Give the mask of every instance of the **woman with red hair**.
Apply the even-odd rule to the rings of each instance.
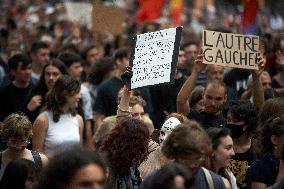
[[[107,136],[103,141],[101,146],[100,151],[106,153],[109,160],[111,170],[110,171],[111,175],[109,178],[108,184],[110,188],[119,189],[127,189],[138,188],[141,182],[140,174],[137,167],[139,166],[141,162],[147,158],[148,154],[148,145],[150,138],[149,131],[147,127],[144,123],[137,119],[131,118],[126,118],[119,123]]]

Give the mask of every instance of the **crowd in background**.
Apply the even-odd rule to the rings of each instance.
[[[158,17],[152,18],[156,11],[146,13],[142,6],[148,3],[153,5],[154,0],[76,1],[71,2],[102,4],[121,8],[124,13],[124,20],[121,24],[121,34],[115,34],[111,32],[96,33],[90,27],[67,17],[66,1],[40,0],[1,0],[0,5],[0,152],[0,188],[44,188],[73,189],[77,188],[116,189],[158,188],[181,189],[193,188],[212,189],[247,189],[284,188],[284,28],[283,1],[248,0],[243,2],[235,1],[201,1],[157,0],[156,4],[162,5]],[[170,28],[179,25],[183,26],[181,41],[175,73],[174,84],[155,85],[132,90],[129,84],[133,73],[129,64],[132,40],[135,35]],[[203,64],[203,53],[201,47],[203,29],[229,33],[245,33],[244,14],[246,7],[244,2],[256,2],[257,7],[254,22],[254,34],[260,36],[260,48],[257,60],[258,70],[252,70]],[[173,5],[182,5],[179,14],[171,11]]]

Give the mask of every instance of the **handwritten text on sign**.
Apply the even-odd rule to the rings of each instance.
[[[175,46],[176,28],[171,28],[164,30],[138,35],[136,43],[132,69],[133,73],[133,76],[131,80],[131,87],[132,89],[145,86],[152,85],[169,82],[171,81],[171,67],[174,48]]]
[[[251,69],[258,69],[257,64],[256,66],[259,47],[259,37],[257,36],[245,35],[228,33],[224,33],[212,31],[204,30],[203,33],[203,54],[204,52],[203,62],[206,64],[213,64],[232,67]]]

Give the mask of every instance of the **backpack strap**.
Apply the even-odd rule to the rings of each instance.
[[[215,189],[213,180],[211,175],[209,171],[206,169],[202,167],[202,169],[205,175],[207,183],[210,189]]]
[[[42,161],[41,157],[37,151],[32,150],[31,152],[34,160],[35,165],[39,168],[43,167],[42,166]]]

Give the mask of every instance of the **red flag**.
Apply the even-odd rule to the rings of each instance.
[[[258,11],[258,5],[257,0],[243,0],[244,9],[243,16],[243,24],[242,22],[244,33],[247,34],[256,34],[256,19]]]
[[[146,21],[153,21],[159,18],[162,12],[165,2],[165,0],[138,0],[140,8],[136,14],[136,19],[139,24],[143,23]]]

